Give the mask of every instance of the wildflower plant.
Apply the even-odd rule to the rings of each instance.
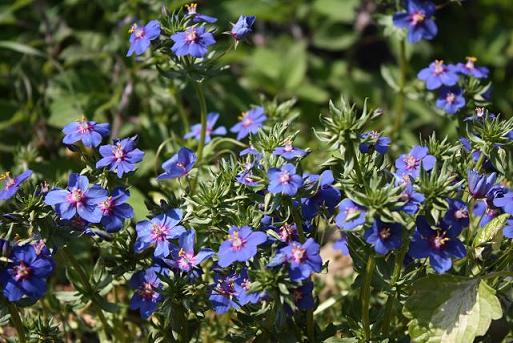
[[[512,144],[513,120],[479,107],[486,103],[488,69],[472,58],[455,65],[436,60],[407,80],[406,45],[434,39],[438,33],[436,5],[430,0],[408,0],[386,15],[394,27],[408,31],[407,36],[398,35],[400,80],[397,90],[398,103],[390,127],[380,127],[389,110],[373,106],[372,99],[337,98],[320,111],[320,125],[311,130],[314,144],[306,147],[301,115],[294,100],[262,99],[259,103],[241,105],[241,115],[226,130],[227,117],[204,95],[216,90],[209,87],[225,69],[223,56],[247,43],[256,30],[257,17],[241,15],[233,25],[201,13],[195,3],[171,11],[163,6],[160,18],[130,25],[126,56],[141,69],[186,92],[200,122],[189,127],[187,116],[181,116],[183,132],[168,134],[155,152],[144,148],[151,137],[120,131],[119,122],[99,123],[84,118],[67,124],[62,131],[63,148],[81,167],[59,169],[54,180],[46,177],[29,162],[2,176],[0,215],[0,310],[22,343],[44,334],[58,342],[61,336],[117,342],[147,340],[159,342],[241,341],[354,342],[396,341],[471,342],[492,330],[492,321],[511,321],[511,239],[513,235]],[[460,139],[443,138],[436,134],[416,140],[401,137],[407,98],[424,102],[450,123]],[[327,297],[325,291],[336,262],[327,252],[328,248],[352,261],[350,276],[342,277],[342,287]],[[138,188],[142,182],[148,191],[142,195]],[[95,257],[92,265],[83,253]]]

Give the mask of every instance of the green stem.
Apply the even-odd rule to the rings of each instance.
[[[406,48],[406,44],[404,39],[400,40],[399,62],[400,72],[399,87],[399,91],[397,103],[396,113],[394,125],[392,133],[392,137],[396,138],[398,134],[403,120],[405,109],[405,95],[406,75],[407,71]]]
[[[362,322],[364,333],[365,341],[370,342],[371,336],[370,321],[369,316],[370,308],[369,310],[371,287],[371,283],[372,277],[375,267],[375,259],[373,253],[368,258],[361,292],[362,314]]]
[[[92,285],[90,284],[89,279],[79,263],[76,259],[73,254],[67,251],[67,248],[63,248],[61,251],[64,256],[70,263],[79,276],[83,285],[87,291],[92,291],[93,289]],[[109,333],[110,328],[102,309],[95,301],[94,299],[90,299],[95,308],[95,310],[99,318],[102,323],[102,330],[106,335],[108,331]]]
[[[475,169],[478,173],[482,167],[482,166],[484,162],[485,156],[483,152],[481,150],[480,156],[475,166]]]
[[[198,170],[196,176],[192,182],[191,186],[191,190],[193,193],[196,187],[197,181],[200,175],[200,170],[201,164],[203,157],[203,153],[205,142],[207,126],[206,113],[206,103],[203,91],[198,82],[194,81],[193,83],[193,87],[197,96],[200,108],[201,129],[200,134],[200,138],[196,153],[197,157],[197,161],[196,163]]]
[[[7,306],[10,314],[12,324],[14,325],[17,331],[20,343],[25,343],[26,341],[25,331],[23,323],[20,317],[19,312],[16,305],[10,302],[7,302]]]
[[[394,268],[391,279],[390,284],[391,289],[386,301],[385,307],[384,314],[381,331],[383,337],[388,337],[390,325],[393,318],[393,306],[395,298],[397,294],[395,288],[400,277],[403,263],[405,257],[409,247],[410,236],[411,238],[410,232],[405,231],[403,235],[403,244],[399,252],[396,254]]]

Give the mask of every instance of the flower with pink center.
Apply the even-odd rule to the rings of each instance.
[[[160,294],[161,288],[161,283],[158,274],[167,274],[167,270],[157,266],[152,266],[146,270],[135,273],[130,280],[130,287],[136,290],[130,301],[130,308],[133,310],[139,310],[140,315],[145,319],[149,317],[157,309],[158,305],[163,299],[162,295]]]
[[[199,265],[204,261],[212,256],[214,253],[210,248],[201,248],[196,255],[194,247],[196,235],[196,231],[192,229],[187,231],[180,236],[178,246],[171,245],[171,253],[169,258],[163,260],[171,269],[178,270],[188,274],[189,277],[193,279],[198,277],[201,272]]]
[[[40,255],[32,244],[26,244],[21,246],[14,246],[8,257],[5,267],[0,273],[0,284],[2,288],[3,295],[11,302],[17,301],[21,299],[25,296],[34,299],[39,299],[46,293],[46,281],[55,268],[55,264],[50,253],[46,248],[42,249]]]
[[[177,238],[186,231],[184,227],[178,225],[183,217],[183,212],[179,209],[170,209],[165,213],[161,214],[149,220],[145,220],[138,222],[136,226],[137,238],[134,247],[135,252],[139,253],[151,246],[155,246],[154,257],[165,258],[170,254],[170,244],[169,240]]]
[[[263,125],[267,118],[264,112],[264,107],[256,107],[246,112],[243,112],[240,118],[239,117],[240,121],[231,128],[230,131],[237,134],[237,140],[243,139],[250,134],[256,134]]]
[[[393,17],[393,22],[396,27],[403,28],[408,30],[407,38],[410,43],[416,43],[422,39],[431,40],[436,36],[438,29],[433,19],[432,18],[436,9],[435,5],[429,0],[405,0],[406,10],[407,11],[395,13]]]
[[[400,224],[384,222],[379,219],[375,219],[372,227],[365,231],[364,236],[365,241],[373,246],[374,250],[379,254],[384,255],[388,254],[388,252],[392,250],[397,249],[401,246],[402,226]]]
[[[136,147],[137,140],[137,136],[134,137],[122,139],[121,140],[115,139],[113,145],[104,145],[99,148],[99,151],[102,157],[96,164],[96,168],[100,169],[101,168],[108,167],[111,172],[115,172],[120,179],[124,174],[135,170],[136,169],[135,165],[143,160],[144,152]]]
[[[463,229],[469,225],[469,215],[467,205],[463,201],[456,199],[447,199],[448,209],[442,220],[448,226],[454,226]]]
[[[267,235],[262,232],[254,231],[249,226],[237,227],[234,226],[229,229],[228,239],[226,240],[220,245],[218,253],[218,262],[219,266],[224,268],[229,266],[235,262],[245,262],[252,258],[256,255],[258,245],[262,244],[267,241]]]
[[[268,189],[270,193],[277,194],[281,194],[285,195],[294,196],[303,185],[303,179],[300,175],[296,174],[296,169],[294,165],[288,163],[279,168],[271,168],[268,172],[269,184]]]
[[[181,177],[187,175],[191,171],[194,166],[196,162],[197,158],[196,154],[191,150],[182,146],[179,151],[168,160],[162,164],[162,168],[164,169],[164,173],[160,174],[157,178],[158,181],[162,180]]]
[[[30,169],[15,177],[11,177],[10,173],[7,172],[0,176],[0,182],[4,181],[3,185],[0,189],[0,200],[7,200],[13,197],[17,192],[19,188],[32,174],[32,170]]]
[[[424,68],[419,72],[417,76],[420,80],[424,81],[428,90],[432,90],[437,89],[442,86],[455,86],[459,79],[455,65],[446,65],[443,60],[434,60],[428,67]]]
[[[125,219],[133,218],[134,212],[132,206],[126,203],[130,196],[129,190],[119,187],[114,189],[112,193],[109,197],[99,204],[102,214],[101,224],[102,224],[107,232],[118,232],[123,226]]]
[[[449,114],[454,114],[464,107],[466,102],[463,94],[463,90],[457,87],[453,87],[451,88],[443,88],[440,92],[439,97],[436,102],[436,106],[441,109],[445,112]]]
[[[103,138],[109,135],[110,131],[110,124],[99,124],[93,121],[89,121],[85,118],[83,118],[79,121],[70,123],[64,127],[62,131],[65,135],[63,139],[63,144],[70,145],[81,140],[85,147],[97,147],[101,142]]]
[[[401,177],[405,175],[411,176],[412,178],[416,178],[419,176],[421,167],[427,171],[431,170],[434,166],[436,159],[434,156],[428,154],[428,148],[420,146],[414,146],[411,151],[407,154],[403,154],[397,158],[395,162],[395,166],[397,170],[397,176]]]
[[[287,160],[291,160],[297,157],[304,157],[307,153],[307,152],[301,149],[294,147],[290,141],[286,141],[288,142],[285,142],[284,146],[275,148],[273,152],[273,155],[278,156],[280,156]]]
[[[127,56],[131,56],[134,52],[137,55],[142,55],[150,46],[152,40],[159,38],[161,30],[160,23],[156,20],[152,20],[144,26],[139,26],[136,24],[132,24],[129,33],[131,34],[129,39],[130,47],[128,51]]]
[[[216,42],[212,33],[206,31],[204,26],[189,27],[184,31],[173,34],[170,38],[175,42],[171,49],[177,57],[189,55],[193,57],[200,58],[204,57],[208,52],[208,47]]]
[[[433,228],[430,226],[425,217],[418,217],[416,221],[416,230],[414,234],[410,245],[408,255],[414,258],[429,258],[431,267],[438,273],[444,273],[452,267],[452,258],[463,258],[466,254],[466,250],[464,245],[458,238],[463,227],[451,225],[449,228],[443,228],[446,226],[443,222],[442,228]]]
[[[72,172],[69,177],[67,189],[56,188],[48,192],[45,198],[45,203],[53,207],[61,219],[70,220],[77,214],[86,221],[92,223],[100,223],[103,213],[99,205],[106,200],[109,193],[98,185],[89,186],[89,181],[87,177]]]
[[[285,264],[289,267],[289,277],[295,282],[304,280],[310,277],[313,272],[320,272],[322,268],[322,260],[319,254],[320,250],[320,246],[313,238],[309,238],[302,244],[298,242],[292,242],[285,247],[281,248],[268,265],[268,267],[274,267]]]
[[[470,56],[471,57],[466,57],[466,62],[464,63],[459,63],[456,65],[456,69],[459,73],[470,76],[480,79],[485,78],[487,78],[489,74],[489,69],[485,67],[479,67],[474,64],[478,61],[476,57]]]

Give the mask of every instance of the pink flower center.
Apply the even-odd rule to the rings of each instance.
[[[178,261],[178,265],[181,270],[187,271],[191,269],[191,267],[195,262],[196,258],[193,253],[187,252],[182,248],[178,253],[179,257]]]
[[[238,231],[235,231],[230,235],[229,240],[231,241],[232,249],[233,250],[238,251],[243,247],[246,242],[245,240],[241,239],[241,238]]]
[[[434,74],[438,76],[439,75],[443,74],[445,72],[444,61],[442,60],[435,60],[434,73]]]
[[[286,144],[284,147],[284,151],[289,152],[293,151],[294,149],[292,145],[290,144]]]
[[[113,201],[112,196],[109,196],[107,199],[101,202],[100,202],[99,206],[103,214],[104,215],[108,215],[112,214],[113,210]]]
[[[377,140],[380,138],[380,134],[378,132],[374,131],[370,131],[369,134],[369,136],[372,138],[370,139]]]
[[[443,233],[438,233],[432,238],[431,243],[432,247],[436,249],[440,249],[451,239],[447,237],[445,232],[441,232]]]
[[[80,134],[84,134],[88,133],[92,131],[93,125],[90,125],[88,121],[86,120],[79,122],[79,125],[78,130]]]
[[[253,120],[252,119],[248,117],[244,117],[243,121],[242,122],[243,127],[246,128],[250,127],[253,123]]]
[[[292,259],[294,262],[299,263],[303,261],[305,256],[305,249],[298,245],[294,245],[292,249]]]
[[[391,232],[390,228],[386,227],[384,227],[380,229],[379,234],[381,240],[386,240],[391,236]]]
[[[148,301],[152,300],[155,294],[155,288],[151,283],[147,282],[146,282],[138,289],[138,293],[144,300]]]
[[[248,176],[247,174],[244,178],[245,181],[249,183],[253,183],[255,181],[253,177],[253,176],[248,174]]]
[[[29,266],[27,266],[22,260],[19,265],[14,267],[16,281],[24,280],[28,278],[30,276],[31,272],[31,270]]]
[[[85,198],[84,193],[81,189],[77,188],[73,188],[68,196],[68,200],[71,204],[76,205],[81,204],[84,199]]]
[[[291,179],[290,174],[286,171],[285,171],[281,173],[279,177],[279,182],[283,184],[288,183],[289,183],[290,179]]]
[[[459,209],[455,212],[454,217],[457,219],[463,219],[468,218],[468,211],[465,209]]]
[[[446,97],[446,101],[450,104],[452,104],[456,99],[456,95],[454,93],[450,92],[449,92]]]
[[[157,241],[165,241],[169,232],[169,227],[166,226],[161,224],[152,224],[151,228],[151,232],[152,240]]]
[[[426,16],[424,12],[425,11],[415,11],[411,16],[411,25],[415,26],[421,23],[425,20]]]
[[[415,156],[409,155],[406,157],[405,157],[404,161],[406,164],[406,169],[408,170],[412,170],[416,169],[419,164],[419,161]]]
[[[473,70],[475,67],[475,63],[477,60],[477,58],[473,57],[466,57],[467,63],[466,61],[465,67],[466,69]]]
[[[117,143],[115,147],[113,149],[113,154],[115,158],[119,161],[121,161],[125,159],[126,154],[121,144]]]
[[[191,29],[191,30],[186,33],[186,40],[189,44],[192,43],[197,43],[198,39],[199,41],[199,36],[194,28]]]
[[[176,163],[176,166],[182,169],[185,169],[185,166],[184,162],[180,161]]]

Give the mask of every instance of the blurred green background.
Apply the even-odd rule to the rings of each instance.
[[[198,121],[197,105],[192,91],[179,83],[162,78],[148,60],[142,61],[125,57],[128,46],[128,30],[132,22],[160,18],[163,4],[171,11],[183,5],[186,1],[129,0],[66,0],[60,1],[28,0],[4,1],[0,6],[0,164],[3,170],[25,163],[49,179],[73,167],[75,157],[60,144],[62,126],[84,114],[89,118],[112,123],[114,136],[139,135],[147,156],[136,177],[154,175],[155,153],[160,143],[174,134],[181,136],[184,131],[177,112],[183,109],[192,124]],[[397,77],[397,40],[392,36],[387,36],[379,22],[386,22],[382,15],[391,15],[395,11],[396,1],[320,0],[244,0],[199,2],[199,12],[219,17],[217,37],[221,46],[228,44],[231,37],[220,33],[229,30],[240,14],[257,16],[256,33],[223,59],[231,68],[205,85],[209,110],[221,113],[221,124],[231,128],[240,112],[261,101],[260,97],[284,99],[296,97],[306,144],[319,114],[326,110],[328,100],[344,94],[360,105],[367,96],[372,105],[382,107],[385,113],[376,126],[387,132],[391,126],[396,93],[390,86]],[[440,34],[432,41],[408,46],[409,67],[408,76],[412,90],[420,89],[421,84],[415,80],[416,72],[436,58],[455,64],[470,55],[478,57],[478,63],[490,67],[493,84],[493,111],[510,115],[513,102],[512,58],[513,54],[513,3],[509,0],[481,0],[462,2],[436,1],[441,7],[436,16]],[[401,130],[400,145],[406,146],[417,141],[420,133],[428,134],[435,129],[438,136],[455,136],[454,123],[434,110],[432,104],[413,91],[406,103],[407,115]]]

